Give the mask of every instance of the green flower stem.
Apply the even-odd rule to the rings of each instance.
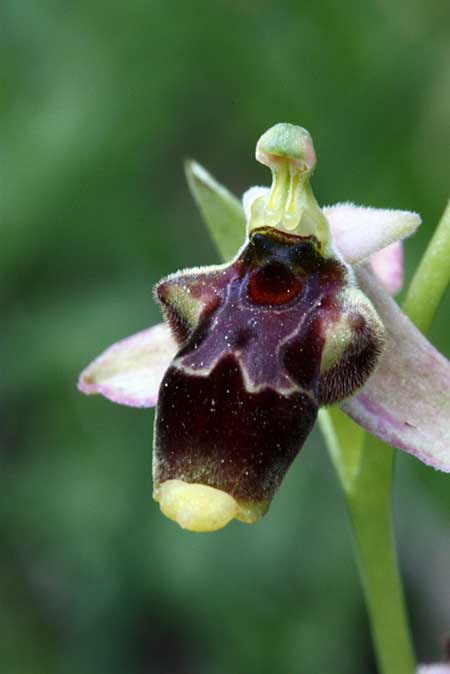
[[[416,271],[409,287],[403,307],[405,312],[418,328],[425,332],[429,329],[434,315],[445,291],[450,281],[450,199],[436,230]]]
[[[365,434],[366,438],[363,450],[358,476],[351,489],[346,495],[361,578],[369,614],[375,649],[380,672],[384,674],[412,674],[415,670],[415,659],[412,645],[401,580],[397,561],[393,526],[391,497],[393,480],[394,450],[380,441]]]
[[[392,519],[391,499],[393,476],[394,452],[392,448],[366,433],[337,407],[329,410],[321,410],[319,419],[329,452],[339,477],[345,496],[351,524],[355,550],[360,575],[366,600],[379,670],[383,674],[413,674],[415,670],[415,660],[412,647],[401,582],[396,556]]]
[[[329,452],[343,488],[350,519],[358,567],[366,600],[379,670],[384,674],[412,674],[414,670],[414,657],[409,632],[401,581],[395,553],[395,545],[391,514],[391,497],[393,476],[394,450],[366,433],[338,408],[334,407],[328,410],[322,409],[319,413],[319,419]]]

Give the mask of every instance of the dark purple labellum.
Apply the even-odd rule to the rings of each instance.
[[[347,267],[335,257],[323,257],[315,237],[301,237],[264,227],[253,232],[247,245],[236,260],[227,266],[178,274],[161,282],[156,292],[181,347],[161,385],[156,421],[154,478],[156,486],[173,479],[211,486],[228,493],[246,507],[267,505],[313,426],[319,405],[334,402],[349,395],[363,383],[374,366],[382,346],[382,327],[370,303],[354,285]]]
[[[252,502],[270,499],[312,427],[317,413],[317,404],[312,395],[298,391],[285,395],[267,387],[254,392],[247,391],[237,357],[230,353],[221,358],[207,377],[187,373],[176,367],[170,368],[164,381],[157,424],[157,441],[159,464],[159,482],[176,479],[210,485],[223,490],[242,502]]]

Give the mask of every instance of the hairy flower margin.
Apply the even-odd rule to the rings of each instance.
[[[119,404],[142,407],[158,406],[155,428],[154,471],[154,495],[164,513],[186,529],[208,532],[225,526],[232,518],[254,523],[266,511],[274,493],[311,428],[319,405],[339,402],[346,413],[368,431],[438,469],[450,472],[450,364],[418,331],[389,296],[401,290],[403,266],[402,239],[412,234],[420,224],[419,216],[411,212],[360,207],[347,203],[320,209],[308,183],[316,162],[311,138],[304,129],[281,123],[264,134],[257,145],[256,159],[272,168],[272,188],[253,187],[243,195],[243,208],[246,224],[245,242],[230,264],[181,271],[159,282],[155,291],[167,321],[112,345],[82,372],[78,385],[83,394],[100,394]],[[238,209],[233,197],[196,163],[189,164],[191,188],[210,191],[225,208]]]

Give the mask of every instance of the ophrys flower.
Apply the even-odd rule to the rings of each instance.
[[[115,402],[139,406],[157,405],[154,447],[154,494],[164,513],[189,530],[204,531],[220,528],[233,518],[253,523],[266,511],[274,493],[313,426],[319,406],[345,401],[343,409],[370,431],[443,470],[450,470],[449,431],[441,421],[450,410],[450,366],[412,325],[382,288],[398,289],[401,266],[401,245],[395,242],[413,232],[421,221],[415,213],[360,208],[347,204],[320,210],[309,183],[316,161],[312,140],[303,128],[280,123],[261,136],[256,149],[257,159],[272,168],[272,188],[252,188],[243,196],[247,224],[244,244],[229,264],[183,271],[162,280],[154,290],[167,322],[112,346],[82,373],[79,386],[84,393],[101,393]],[[195,164],[190,168],[195,179],[214,190],[214,181]],[[383,283],[376,282],[370,264]]]

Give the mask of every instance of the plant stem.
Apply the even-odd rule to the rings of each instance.
[[[373,438],[367,436],[362,456],[358,477],[354,482],[351,491],[347,493],[347,503],[351,520],[359,570],[368,609],[375,650],[380,671],[384,674],[412,674],[415,670],[415,659],[410,634],[400,574],[398,568],[392,519],[391,497],[393,480],[394,452],[392,448]]]
[[[398,569],[391,513],[391,497],[393,477],[394,453],[392,448],[366,433],[338,408],[320,411],[319,419],[330,455],[339,477],[345,496],[351,524],[356,557],[366,600],[379,670],[383,674],[414,674],[415,662],[409,631],[401,580]]]
[[[430,326],[434,315],[450,280],[450,199],[440,221],[410,284],[403,307],[405,312],[409,317],[422,332],[426,332]]]

